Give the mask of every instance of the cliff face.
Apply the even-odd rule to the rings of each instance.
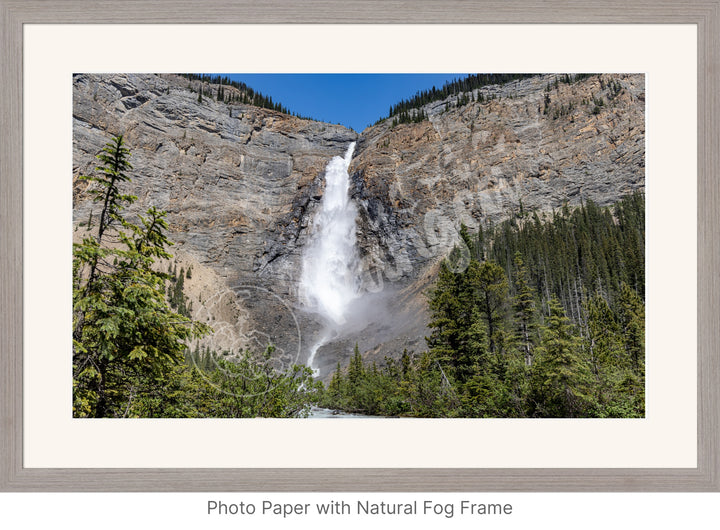
[[[152,205],[168,212],[171,238],[181,262],[201,272],[188,284],[195,311],[217,328],[219,322],[234,324],[240,335],[222,345],[251,345],[253,329],[263,328],[275,343],[289,340],[285,348],[305,350],[319,326],[297,309],[302,250],[310,234],[313,216],[323,193],[323,171],[331,156],[343,154],[350,142],[357,141],[356,155],[351,164],[352,196],[358,206],[358,242],[364,288],[377,293],[375,317],[368,320],[369,327],[323,348],[318,355],[322,376],[350,355],[354,342],[375,358],[424,346],[426,315],[424,289],[433,281],[437,264],[457,242],[460,222],[472,228],[488,220],[498,221],[520,209],[546,211],[587,199],[607,205],[633,190],[644,188],[644,77],[640,75],[604,75],[569,84],[554,82],[556,76],[541,76],[473,91],[466,104],[456,107],[457,96],[425,106],[429,120],[393,126],[389,119],[358,134],[344,127],[301,119],[248,105],[226,105],[207,96],[198,102],[199,83],[171,75],[79,75],[74,77],[74,177],[94,171],[96,155],[113,135],[123,134],[132,154],[133,173],[132,192],[140,198],[130,211],[139,212]],[[207,312],[207,300],[215,292],[245,284],[266,293],[265,298],[247,294]],[[93,206],[87,199],[82,181],[74,180],[75,224],[86,220]],[[299,339],[288,309],[294,313],[303,337]]]
[[[196,257],[200,263],[215,270],[229,282],[237,282],[257,273],[268,277],[268,282],[282,291],[288,291],[287,282],[295,279],[298,251],[307,235],[308,205],[321,196],[322,172],[329,158],[342,153],[357,135],[344,127],[301,119],[249,105],[225,105],[206,95],[200,104],[198,94],[188,90],[189,80],[175,76],[124,75],[79,75],[74,78],[74,175],[89,174],[97,164],[95,157],[111,136],[122,134],[131,152],[131,162],[134,167],[132,189],[139,199],[134,211],[143,211],[150,204],[168,212],[171,239]],[[84,199],[82,182],[75,180],[75,220],[84,220],[93,205]]]
[[[543,76],[474,91],[472,98],[486,100],[451,108],[457,98],[425,106],[430,121],[392,126],[390,119],[363,132],[353,164],[355,195],[362,207],[362,234],[368,269],[381,268],[389,278],[416,278],[418,264],[442,255],[458,240],[455,234],[461,222],[473,229],[486,220],[498,221],[522,209],[545,211],[590,199],[602,205],[612,203],[633,190],[644,187],[644,76],[603,76],[602,84],[596,76],[574,84],[554,83],[555,76]]]

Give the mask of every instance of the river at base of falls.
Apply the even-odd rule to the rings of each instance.
[[[373,416],[358,414],[353,414],[331,409],[312,407],[308,418],[316,419],[319,418],[328,418],[332,419],[343,418],[347,419],[350,418],[382,418],[386,419],[389,417],[377,416]]]

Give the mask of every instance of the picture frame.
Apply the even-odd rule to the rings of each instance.
[[[248,0],[209,0],[200,8],[178,1],[125,2],[124,9],[113,12],[109,3],[74,0],[0,0],[3,33],[0,129],[7,132],[0,146],[0,207],[2,238],[0,242],[0,426],[0,491],[514,491],[720,491],[720,391],[718,387],[718,286],[714,276],[718,270],[719,219],[717,170],[720,165],[719,98],[720,0],[700,1],[619,2],[615,1],[585,2],[536,1],[502,2],[416,0],[413,11],[407,12],[405,2],[377,0],[354,2],[312,0],[301,4],[280,0],[259,3]],[[23,464],[23,123],[23,28],[24,24],[85,23],[224,24],[238,22],[256,24],[282,23],[361,24],[379,23],[512,24],[692,24],[697,26],[698,177],[697,220],[698,271],[697,467],[680,469],[614,468],[475,469],[465,468],[289,468],[285,469],[147,468],[26,468]]]

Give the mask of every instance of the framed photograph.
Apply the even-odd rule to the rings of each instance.
[[[635,3],[537,3],[415,1],[413,12],[396,2],[318,3],[213,1],[198,9],[173,0],[146,2],[116,15],[91,2],[1,2],[3,15],[2,186],[1,480],[7,491],[603,491],[718,491],[717,289],[718,49],[718,2],[657,2],[650,11]],[[336,123],[331,105],[371,109],[384,89],[404,83],[411,88],[353,123]],[[307,117],[293,96],[310,93],[323,103]]]

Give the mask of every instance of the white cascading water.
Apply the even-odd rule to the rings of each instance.
[[[347,322],[347,312],[351,303],[359,297],[358,260],[356,248],[356,207],[349,197],[349,180],[348,169],[355,146],[354,141],[349,147],[344,157],[335,156],[328,164],[325,173],[325,190],[319,210],[314,218],[312,238],[304,254],[302,274],[300,284],[300,297],[306,310],[320,315],[324,321],[324,329],[319,339],[310,349],[307,364],[318,374],[318,370],[313,366],[317,350],[338,332],[336,331]]]

